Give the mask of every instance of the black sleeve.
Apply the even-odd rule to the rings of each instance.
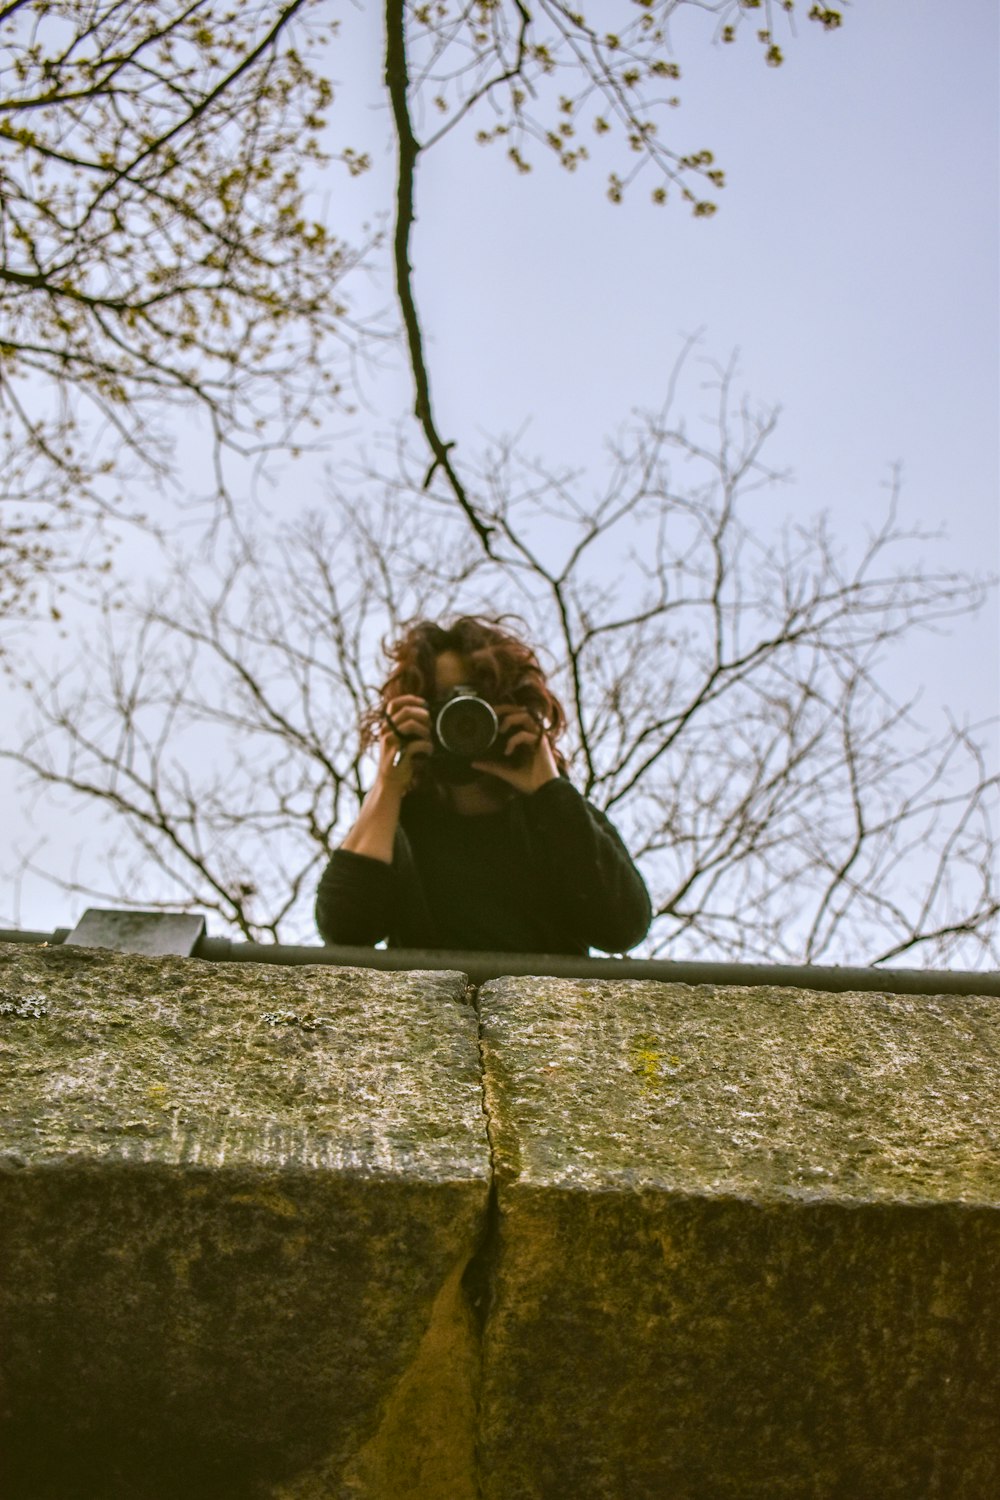
[[[360,946],[374,945],[388,934],[393,913],[395,885],[395,873],[392,865],[368,856],[338,849],[333,854],[320,880],[315,909],[317,927],[325,943]]]
[[[547,885],[550,898],[575,941],[611,953],[621,953],[638,944],[646,934],[653,914],[648,891],[615,827],[603,812],[592,805],[564,778],[545,783],[521,803],[533,856]]]

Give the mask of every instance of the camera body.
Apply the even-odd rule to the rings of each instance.
[[[503,752],[503,738],[500,734],[497,715],[493,707],[470,686],[458,684],[448,692],[443,699],[430,703],[431,735],[435,753],[456,761],[468,764],[477,760],[499,758]]]

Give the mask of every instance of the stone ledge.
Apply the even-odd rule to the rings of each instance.
[[[910,998],[519,978],[486,985],[480,996],[486,1086],[499,1201],[491,1309],[485,1336],[481,1434],[485,1500],[576,1495],[612,1500],[801,1500],[802,1496],[871,1500],[984,1500],[1000,1492],[1000,1307],[996,1269],[1000,1255],[1000,1005],[974,997]]]
[[[32,1165],[75,1157],[177,1165],[295,1167],[450,1178],[489,1175],[484,1147],[477,1025],[464,976],[444,973],[385,974],[351,969],[216,965],[192,959],[127,956],[79,948],[27,949],[0,945],[0,1042],[17,1061],[17,1090],[0,1101],[8,1161],[25,1141]]]
[[[1000,1001],[982,997],[831,994],[786,989],[698,987],[639,981],[504,979],[483,986],[480,997],[492,1142],[499,1181],[583,1189],[640,1188],[780,1200],[834,1197],[838,1201],[996,1203],[1000,1197]]]
[[[181,1500],[400,1494],[472,1500],[478,1341],[460,1282],[484,1232],[490,1168],[483,1117],[476,1021],[463,976],[217,967],[194,960],[129,957],[82,949],[20,950],[0,949],[0,1331],[0,1418],[5,1492],[20,1500]]]
[[[523,978],[484,985],[475,1017],[463,975],[217,965],[54,948],[0,947],[0,1459],[11,1500],[558,1500],[986,1500],[999,1493],[1000,1004],[975,997],[915,998]]]

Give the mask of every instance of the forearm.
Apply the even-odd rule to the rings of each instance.
[[[403,793],[398,788],[377,780],[362,803],[357,819],[340,847],[349,852],[359,854],[391,864]]]

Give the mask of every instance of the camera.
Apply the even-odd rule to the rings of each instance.
[[[459,760],[469,762],[485,758],[494,758],[498,754],[499,726],[497,715],[492,706],[470,686],[457,685],[439,702],[430,704],[432,739],[436,751]]]

